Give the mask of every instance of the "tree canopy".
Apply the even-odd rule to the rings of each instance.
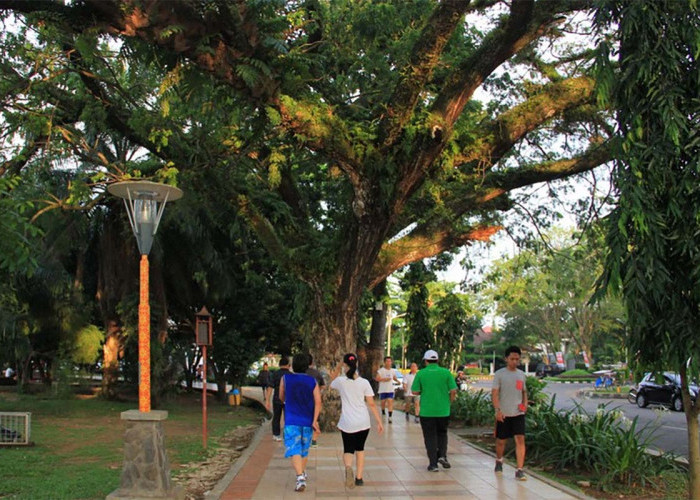
[[[491,236],[501,227],[500,214],[511,208],[513,190],[588,172],[611,158],[605,112],[596,105],[586,18],[587,0],[515,0],[509,4],[487,0],[339,1],[229,0],[210,1],[160,0],[86,0],[79,2],[0,0],[0,10],[7,28],[0,38],[3,145],[0,175],[31,178],[32,172],[68,172],[63,190],[43,193],[37,217],[51,209],[88,211],[106,204],[104,184],[133,177],[147,177],[205,191],[212,187],[219,205],[243,218],[274,261],[301,280],[307,289],[299,294],[308,309],[304,334],[323,366],[356,347],[358,307],[363,293],[403,266]],[[492,97],[476,99],[479,90],[487,90]]]

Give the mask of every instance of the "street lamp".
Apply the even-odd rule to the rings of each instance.
[[[207,447],[207,408],[206,404],[207,396],[207,347],[212,345],[213,337],[213,324],[212,317],[204,305],[201,310],[195,315],[195,324],[196,344],[202,347],[203,364],[202,377],[202,393],[203,445],[205,450]]]
[[[120,488],[106,496],[108,500],[142,498],[184,498],[184,488],[171,482],[168,459],[165,448],[163,423],[167,418],[167,411],[151,411],[150,384],[150,321],[148,257],[166,202],[180,199],[183,194],[179,188],[148,181],[125,181],[108,185],[108,192],[124,200],[131,227],[136,237],[140,255],[140,295],[138,315],[139,409],[121,412],[121,419],[126,421],[123,467]]]
[[[123,199],[127,210],[129,221],[135,236],[141,256],[140,267],[140,292],[138,330],[139,388],[139,412],[151,412],[150,389],[150,316],[149,293],[149,267],[148,258],[158,226],[167,202],[180,199],[183,194],[181,190],[175,187],[149,181],[126,181],[112,184],[108,187],[108,191],[112,194]]]

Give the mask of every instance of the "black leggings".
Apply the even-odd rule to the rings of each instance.
[[[341,431],[344,448],[344,453],[353,454],[360,451],[364,451],[364,446],[369,433],[370,429],[366,429],[361,431],[353,433],[348,433]]]

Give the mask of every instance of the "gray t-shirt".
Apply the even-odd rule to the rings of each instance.
[[[506,368],[497,370],[494,376],[492,388],[499,390],[499,399],[501,411],[505,417],[510,417],[526,413],[518,408],[523,400],[523,391],[526,391],[526,376],[524,372],[518,369],[511,371]]]

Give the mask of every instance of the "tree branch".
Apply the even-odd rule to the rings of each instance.
[[[480,127],[483,131],[479,138],[460,156],[455,158],[455,165],[463,167],[468,164],[481,170],[485,170],[496,164],[513,145],[528,133],[565,111],[592,101],[595,83],[592,79],[585,77],[579,77],[560,81],[546,85],[541,92],[526,101],[503,113],[494,120]]]
[[[386,113],[380,123],[379,128],[379,143],[383,151],[389,150],[400,134],[403,127],[412,115],[420,95],[431,76],[434,69],[439,62],[441,54],[455,29],[469,7],[469,0],[445,0],[439,4],[425,25],[419,38],[413,46],[412,56],[401,72],[401,77],[387,106]]]
[[[414,231],[407,236],[394,242],[384,244],[372,269],[368,288],[372,288],[396,270],[412,262],[435,256],[445,251],[465,245],[473,241],[488,241],[502,227],[498,226],[480,226],[464,232],[459,232],[453,228],[449,228],[424,234],[420,229]]]

